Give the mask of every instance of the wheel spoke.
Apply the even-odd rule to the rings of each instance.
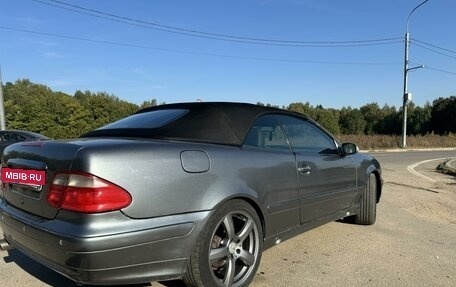
[[[223,281],[224,286],[228,286],[228,287],[232,285],[234,280],[236,270],[235,265],[235,259],[231,256],[229,256],[229,257],[226,268],[226,272],[225,277]]]
[[[241,231],[240,231],[238,236],[242,243],[247,237],[248,237],[252,230],[255,224],[254,221],[250,218],[249,218],[243,227]]]
[[[249,267],[253,266],[255,262],[255,258],[254,254],[251,253],[245,250],[242,250],[240,254],[238,259],[245,263],[245,264]]]
[[[209,261],[209,271],[213,281],[204,282],[209,286],[219,286],[223,287],[244,286],[248,285],[255,275],[255,271],[258,267],[262,244],[262,232],[257,214],[253,210],[247,203],[239,200],[234,200],[220,207],[211,219],[210,226],[211,232],[204,238],[204,242],[209,245],[205,253],[201,255],[205,257],[205,262]],[[199,272],[207,272],[204,270],[199,270]]]
[[[233,221],[232,216],[233,215],[229,214],[223,219],[223,223],[224,223],[227,235],[227,236],[230,241],[234,238],[235,234],[234,224]]]
[[[209,259],[211,263],[215,261],[217,261],[224,258],[228,256],[229,254],[227,247],[221,247],[219,248],[211,249],[210,252]]]

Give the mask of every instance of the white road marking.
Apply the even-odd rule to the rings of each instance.
[[[443,160],[448,159],[448,157],[446,158],[439,158],[427,160],[417,162],[408,166],[407,165],[407,170],[411,173],[423,179],[432,183],[434,183],[437,181],[420,173],[415,170],[416,167],[422,164],[424,164],[433,161]]]

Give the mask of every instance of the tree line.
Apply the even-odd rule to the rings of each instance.
[[[321,105],[313,106],[308,102],[303,103],[300,102],[296,103],[292,103],[281,108],[305,114],[318,122],[332,133],[338,135],[400,135],[402,132],[402,108],[398,109],[393,106],[385,105],[381,108],[376,102],[367,104],[359,108],[345,107],[339,110],[330,108],[325,110]],[[442,97],[434,100],[432,104],[428,102],[422,107],[416,105],[412,102],[408,104],[407,129],[407,135],[422,135],[434,133],[441,135],[446,135],[456,132],[456,96],[451,96],[446,98]],[[264,105],[260,101],[258,105]]]
[[[54,91],[45,85],[33,83],[25,78],[12,83],[8,81],[3,87],[6,124],[7,129],[19,129],[37,132],[52,138],[73,138],[131,114],[142,108],[157,105],[157,99],[145,101],[140,105],[136,105],[104,92],[77,91],[72,95]],[[343,134],[400,134],[402,125],[402,110],[386,105],[381,108],[377,103],[370,103],[359,108],[344,107],[340,109],[326,109],[319,105],[313,106],[308,103],[297,102],[281,108],[305,114],[314,119],[336,135]],[[413,135],[431,133],[435,133],[443,135],[456,132],[456,96],[434,100],[432,104],[428,103],[421,107],[410,103],[408,111],[408,133]]]

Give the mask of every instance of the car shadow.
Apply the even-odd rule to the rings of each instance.
[[[344,224],[348,224],[352,225],[355,224],[355,216],[349,216],[341,219],[337,220],[336,221],[336,222]]]
[[[76,287],[80,286],[73,281],[37,262],[29,258],[17,250],[13,249],[8,251],[8,255],[3,257],[4,263],[14,263],[26,272],[37,279],[46,284],[50,286],[57,287]],[[128,287],[139,287],[152,286],[151,282],[143,284],[128,285]],[[177,287],[182,285],[164,285],[170,287]],[[85,286],[89,286],[96,287],[96,285],[82,285]],[[121,287],[126,285],[117,285],[117,287]],[[111,285],[111,287],[116,287],[116,286]]]
[[[186,287],[186,285],[182,282],[184,281],[178,280],[174,280],[170,281],[158,282],[164,286],[169,287]]]

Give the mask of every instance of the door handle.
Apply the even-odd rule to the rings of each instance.
[[[306,175],[309,175],[310,174],[312,169],[311,168],[309,165],[303,165],[297,169],[299,173]]]

